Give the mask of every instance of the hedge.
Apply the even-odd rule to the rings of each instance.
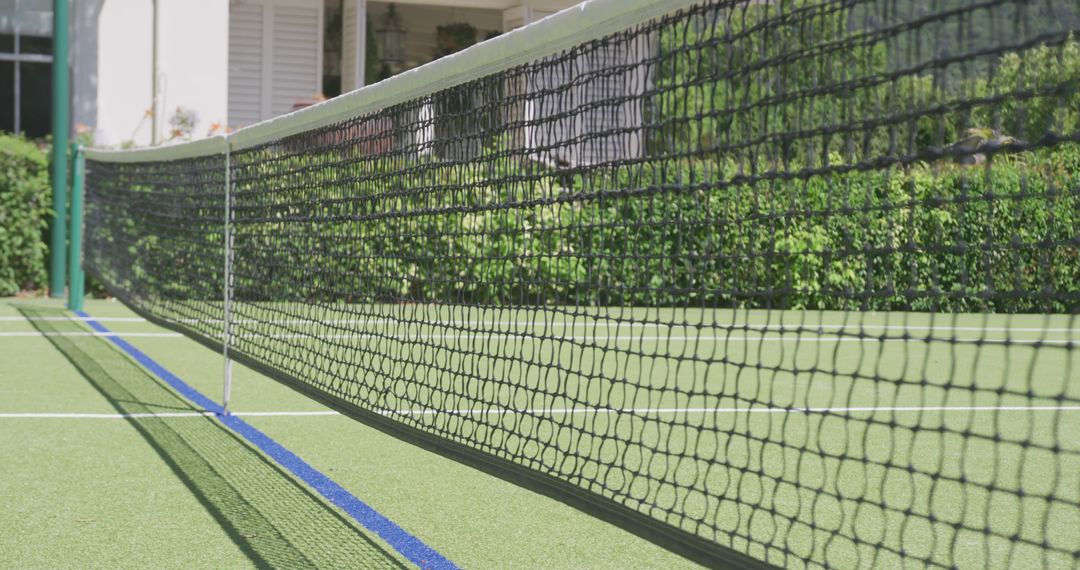
[[[44,239],[51,212],[51,201],[47,153],[31,142],[20,137],[0,134],[0,295],[10,295],[26,290],[42,289],[47,285],[46,261],[48,248]]]
[[[408,169],[388,160],[345,165],[328,170],[302,170],[278,162],[275,173],[237,191],[235,285],[240,300],[467,303],[472,304],[558,304],[966,311],[1068,311],[1076,308],[1080,287],[1080,145],[1063,144],[1050,149],[994,157],[987,166],[963,167],[944,160],[865,171],[853,169],[790,177],[774,171],[749,180],[733,161],[659,161],[596,169],[564,186],[565,176],[488,156],[469,169],[431,162]],[[196,298],[202,293],[195,284],[176,289],[183,280],[162,275],[172,296]],[[152,250],[159,241],[148,235],[139,244]],[[440,181],[433,188],[418,178]]]
[[[904,75],[888,82],[861,82],[896,66],[880,44],[868,44],[842,58],[824,51],[785,60],[777,52],[802,41],[823,45],[845,33],[850,15],[831,3],[808,27],[755,26],[751,7],[735,19],[713,19],[660,30],[654,89],[649,93],[647,155],[584,168],[560,167],[520,158],[508,133],[464,161],[406,151],[373,155],[346,143],[309,157],[294,140],[231,155],[236,181],[234,286],[237,299],[247,301],[425,302],[506,305],[678,306],[943,311],[1071,312],[1080,306],[1080,145],[1040,138],[1051,133],[1076,138],[1080,117],[1080,72],[1080,45],[1072,38],[997,57],[990,78],[962,74],[946,87],[929,75]],[[221,254],[221,234],[188,223],[188,235],[157,235],[156,227],[175,227],[177,216],[207,209],[206,227],[217,228],[216,185],[181,184],[166,192],[145,172],[145,181],[115,189],[116,216],[137,214],[100,242],[130,248],[135,264],[116,270],[141,284],[130,290],[159,292],[171,299],[213,299],[221,277],[211,271]],[[983,166],[959,166],[940,151],[970,127],[1030,140],[988,155]],[[370,126],[393,120],[408,105],[365,119]],[[749,81],[746,75],[763,66],[769,81]],[[852,131],[829,134],[831,125],[862,125]],[[893,108],[909,118],[889,123]]]

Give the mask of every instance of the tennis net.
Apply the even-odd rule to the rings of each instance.
[[[1080,7],[1056,0],[597,0],[329,102],[217,138],[159,149],[88,152],[83,264],[109,291],[136,310],[362,422],[559,499],[709,566],[866,567],[1077,567],[1080,556],[1080,322],[1080,42]]]

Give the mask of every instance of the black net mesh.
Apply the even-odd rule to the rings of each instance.
[[[224,154],[170,162],[142,162],[124,163],[88,162],[85,185],[83,266],[111,292],[130,305],[213,345],[222,339],[224,275],[224,232],[226,197],[226,163]]]
[[[230,355],[362,421],[568,501],[706,564],[766,562],[792,567],[1078,567],[1080,558],[1080,322],[1080,38],[1080,6],[1056,0],[764,0],[708,2],[504,71],[374,112],[229,154],[232,257]],[[224,242],[224,156],[171,162],[88,165],[86,263],[88,270],[135,309],[213,344],[221,339]]]

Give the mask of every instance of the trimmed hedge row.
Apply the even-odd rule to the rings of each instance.
[[[44,237],[51,214],[51,200],[47,153],[28,140],[13,135],[0,135],[0,295],[11,295],[24,290],[43,289],[47,283],[46,261],[48,250]]]
[[[814,167],[823,164],[832,152],[850,162],[885,156],[919,156],[931,149],[940,149],[966,137],[969,128],[1035,142],[1050,133],[1069,134],[1080,131],[1080,43],[1074,36],[1005,52],[1001,38],[985,40],[986,54],[932,70],[895,75],[895,68],[927,67],[929,55],[910,62],[899,45],[918,38],[918,32],[900,33],[894,42],[852,40],[852,31],[868,7],[808,0],[785,0],[767,4],[747,3],[730,11],[704,10],[688,23],[660,28],[654,94],[647,107],[654,127],[648,135],[652,155],[679,153],[698,155],[717,154],[750,162],[786,162]],[[954,16],[941,23],[948,27],[962,26]],[[984,21],[978,33],[987,33],[995,27]],[[1040,31],[1048,34],[1062,29],[1059,24]],[[780,18],[780,14],[799,12],[798,18]]]
[[[994,75],[943,88],[931,76],[902,76],[891,82],[859,82],[888,69],[888,55],[879,43],[839,56],[825,52],[784,60],[779,52],[805,41],[814,46],[844,36],[849,16],[844,10],[821,10],[811,27],[753,26],[771,8],[758,6],[729,19],[711,19],[661,30],[655,93],[649,103],[649,158],[593,168],[585,174],[506,158],[506,141],[497,141],[467,165],[413,157],[344,157],[332,166],[310,165],[305,157],[255,157],[246,178],[260,182],[238,192],[236,293],[247,298],[512,304],[689,305],[795,308],[966,311],[1071,311],[1078,305],[1080,153],[1073,144],[1039,145],[1042,135],[1080,131],[1080,95],[1063,87],[1080,83],[1080,45],[1074,39],[1001,56]],[[991,155],[986,167],[959,167],[946,158],[929,164],[911,159],[962,138],[969,127],[1030,139],[1037,151]],[[769,81],[753,81],[735,71],[767,68]],[[913,118],[881,123],[892,108]],[[833,125],[862,125],[848,132],[827,134]],[[908,166],[878,167],[883,157]],[[1001,95],[1004,101],[968,104]]]
[[[787,178],[777,173],[741,179],[736,164],[706,161],[648,163],[601,170],[564,188],[560,177],[492,161],[490,171],[428,164],[423,168],[362,175],[357,164],[326,174],[291,170],[269,178],[271,186],[237,192],[235,273],[237,298],[310,301],[629,305],[964,311],[1067,311],[1075,309],[1080,293],[1080,146],[1068,144],[1041,151],[997,156],[986,166],[962,167],[947,161],[868,171],[852,170]],[[308,177],[349,181],[310,186]],[[441,181],[428,189],[415,176]]]
[[[844,47],[852,13],[842,4],[783,0],[782,5],[748,3],[730,18],[707,12],[692,23],[659,30],[655,81],[648,106],[646,156],[582,170],[521,160],[508,137],[464,161],[399,152],[373,155],[362,147],[330,149],[308,156],[294,142],[236,153],[234,290],[239,300],[672,306],[677,305],[831,309],[1039,312],[1077,310],[1080,296],[1080,146],[1042,138],[1048,134],[1076,136],[1080,121],[1080,73],[1080,44],[1071,38],[996,57],[992,73],[953,73],[951,86],[928,74],[882,78],[891,57],[879,40],[845,51],[798,49],[799,45]],[[178,254],[147,220],[169,225],[174,213],[195,211],[194,192],[163,193],[152,181],[124,189],[148,201],[127,229],[137,262],[130,273],[173,298],[201,299],[213,294],[198,277],[207,261],[220,258],[220,232],[198,237],[196,250]],[[987,139],[1026,138],[1032,145],[992,146],[983,166],[954,165],[947,149],[973,127]],[[759,27],[758,19],[779,8],[807,10],[799,18]],[[392,109],[365,124],[378,126],[396,111]],[[211,207],[207,228],[220,221]],[[933,163],[916,159],[945,155]]]

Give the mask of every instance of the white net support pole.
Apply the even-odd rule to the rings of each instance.
[[[230,162],[230,147],[226,144],[225,155],[225,184],[224,209],[225,213],[224,234],[223,312],[222,352],[223,356],[223,392],[222,405],[223,411],[227,413],[231,397],[233,373],[232,361],[229,355],[229,348],[232,334],[231,325],[232,273],[232,265],[233,245],[231,224],[232,212],[231,202],[232,198],[232,184]]]

